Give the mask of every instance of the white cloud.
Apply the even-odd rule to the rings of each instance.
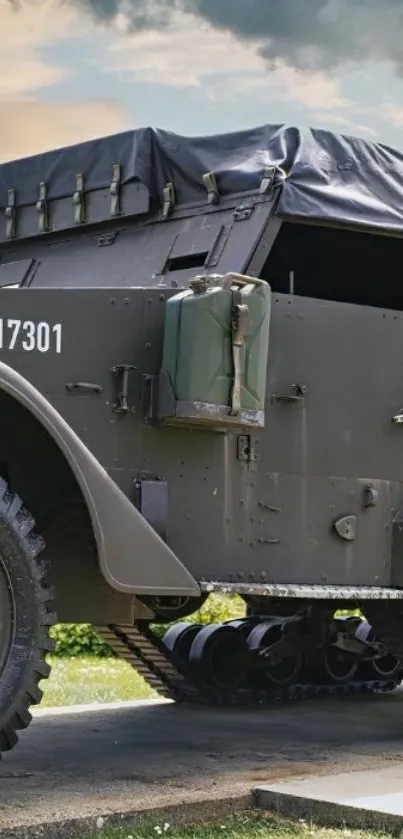
[[[86,58],[101,73],[116,73],[125,82],[145,82],[176,89],[195,89],[199,100],[211,99],[219,106],[220,102],[253,102],[267,106],[274,102],[291,103],[305,119],[316,120],[370,136],[376,133],[365,122],[367,116],[371,124],[374,120],[369,108],[364,117],[357,104],[345,95],[337,79],[325,71],[312,70],[301,72],[280,59],[273,61],[270,71],[260,49],[265,41],[243,42],[230,32],[216,29],[191,13],[176,12],[167,27],[130,32],[123,11],[112,24],[97,22],[80,6],[66,0],[18,0],[18,13],[8,0],[0,0],[0,30],[2,37],[0,52],[0,158],[16,157],[129,127],[128,115],[114,102],[92,101],[87,104],[52,104],[34,98],[60,81],[74,76],[75,66],[65,66],[56,58],[50,59],[44,48],[70,40],[76,50],[81,50],[80,40],[87,37],[92,46]],[[403,125],[403,110],[390,105],[390,122],[397,126]]]
[[[299,71],[278,58],[268,70],[267,62],[260,52],[263,42],[244,42],[237,39],[232,33],[215,29],[193,15],[176,12],[170,25],[160,29],[127,33],[123,18],[117,27],[109,30],[110,43],[106,67],[102,56],[104,71],[121,73],[123,79],[147,82],[165,86],[187,89],[191,86],[198,88],[203,87],[203,96],[216,102],[234,100],[241,97],[267,103],[284,100],[294,103],[309,112],[318,110],[329,112],[330,121],[332,112],[349,109],[354,103],[344,95],[337,79],[322,71]]]
[[[52,38],[59,39],[75,35],[78,13],[69,5],[56,0],[20,0],[14,5],[7,0],[0,0],[0,26],[2,33],[6,33],[1,42],[1,51],[13,52],[17,49],[36,48],[41,45],[47,45]]]
[[[312,117],[319,126],[322,123],[333,124],[341,130],[343,129],[347,132],[373,139],[377,137],[378,133],[374,128],[367,125],[367,124],[355,121],[351,118],[344,116],[341,114],[332,114],[323,111],[321,112],[313,112]]]
[[[124,110],[115,103],[106,101],[91,101],[78,104],[60,105],[32,100],[20,100],[13,102],[0,100],[0,162],[16,159],[60,147],[125,130],[132,126]]]
[[[70,39],[81,37],[93,30],[93,24],[82,12],[58,0],[19,0],[18,11],[6,0],[0,0],[0,29],[2,36],[0,51],[0,161],[15,159],[57,147],[71,144],[129,128],[129,117],[116,102],[94,99],[88,102],[59,104],[35,98],[35,94],[53,85],[73,72],[73,68],[68,68],[46,61],[42,53],[42,48]]]
[[[273,65],[271,70],[261,74],[241,76],[233,80],[234,88],[234,94],[253,95],[262,100],[267,100],[268,96],[275,101],[287,100],[292,101],[310,110],[315,109],[328,110],[348,108],[352,105],[352,101],[343,95],[338,80],[320,71],[307,70],[303,71],[297,70],[278,59]]]
[[[388,121],[397,127],[403,127],[403,106],[398,105],[392,101],[387,101],[380,105],[378,112],[378,116]]]
[[[265,61],[258,53],[258,45],[254,46],[240,41],[232,34],[215,29],[193,15],[176,12],[173,16],[170,25],[162,29],[147,30],[128,34],[121,25],[122,31],[109,30],[111,41],[109,51],[109,60],[106,67],[108,72],[123,72],[134,80],[178,88],[199,87],[204,80],[216,75],[224,76],[244,72],[265,72]]]
[[[69,70],[45,61],[41,55],[41,49],[47,46],[69,38],[76,37],[77,27],[77,14],[69,6],[62,4],[57,0],[20,0],[17,8],[7,0],[0,0],[0,31],[2,35],[0,51],[0,98],[11,98],[50,86],[61,79]]]
[[[53,85],[67,76],[67,72],[65,68],[47,65],[34,57],[30,57],[27,55],[22,59],[18,56],[9,57],[8,55],[0,55],[0,101],[9,100]]]

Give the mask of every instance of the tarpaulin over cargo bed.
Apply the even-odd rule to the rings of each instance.
[[[165,131],[148,128],[123,133],[0,165],[0,211],[7,207],[7,189],[14,188],[19,206],[34,205],[38,199],[38,184],[43,181],[47,183],[49,200],[70,196],[75,192],[77,172],[85,174],[85,191],[105,189],[110,183],[112,167],[119,162],[122,167],[122,185],[139,180],[148,187],[151,197],[162,202],[164,185],[173,181],[178,204],[201,201],[207,195],[201,176],[210,171],[216,175],[219,192],[223,195],[258,189],[266,167],[275,164],[283,170],[285,175],[278,207],[279,215],[297,220],[310,218],[320,221],[362,226],[385,231],[403,232],[403,154],[386,146],[321,130],[301,131],[297,128],[283,125],[264,125],[249,130],[198,138],[187,138]]]

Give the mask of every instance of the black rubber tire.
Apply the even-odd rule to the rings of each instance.
[[[32,719],[29,707],[39,703],[43,695],[38,683],[50,675],[50,667],[45,658],[54,647],[49,635],[49,629],[56,621],[56,616],[52,608],[55,593],[47,581],[46,565],[43,558],[44,542],[34,531],[35,521],[24,507],[20,498],[9,490],[4,480],[0,479],[0,576],[3,586],[8,595],[10,621],[7,630],[7,642],[4,646],[0,664],[0,754],[14,748],[18,741],[17,731],[27,728]]]

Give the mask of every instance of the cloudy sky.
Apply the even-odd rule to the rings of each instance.
[[[403,0],[0,0],[0,160],[6,160],[133,127],[152,125],[188,135],[201,135],[245,128],[264,123],[288,123],[304,128],[309,125],[360,136],[403,149]]]

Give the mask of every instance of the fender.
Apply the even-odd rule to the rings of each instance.
[[[192,597],[200,597],[200,587],[177,557],[131,502],[59,413],[40,392],[15,370],[0,361],[0,388],[19,402],[39,421],[56,443],[72,470],[84,497],[92,523],[97,546],[100,569],[104,577],[111,587],[124,593]]]

